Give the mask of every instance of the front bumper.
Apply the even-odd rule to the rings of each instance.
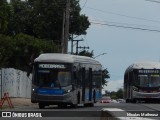
[[[47,103],[55,105],[62,103],[67,103],[68,104],[72,103],[72,99],[71,94],[68,93],[63,95],[49,95],[39,94],[33,93],[31,97],[31,102],[34,103]]]

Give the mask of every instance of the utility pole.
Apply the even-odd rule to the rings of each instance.
[[[86,46],[82,47],[81,46],[77,48],[82,49],[89,49],[89,47],[84,47]]]
[[[71,41],[71,54],[73,54],[73,33],[72,35],[71,38],[72,36]]]
[[[62,54],[64,50],[64,34],[65,22],[65,10],[64,8],[63,14],[63,18],[62,27],[62,32],[61,41],[61,45],[60,48]]]
[[[82,47],[80,46],[79,48],[79,42],[82,41],[83,41],[83,39],[79,40],[73,40],[73,36],[72,34],[71,47],[71,54],[73,54],[73,42],[76,42],[76,55],[78,55],[78,49],[89,49],[89,47],[84,47],[86,46]]]
[[[65,18],[64,22],[63,25],[64,32],[62,29],[62,36],[65,36],[63,37],[62,38],[62,53],[66,53],[67,55],[68,51],[68,45],[69,31],[69,23],[70,9],[70,0],[66,0],[66,5],[65,16],[64,14]]]
[[[80,41],[83,41],[83,40],[72,40],[72,42],[76,41],[77,43],[76,43],[76,55],[78,55],[78,45]],[[72,51],[72,52],[74,52]],[[72,54],[73,54],[73,53]]]

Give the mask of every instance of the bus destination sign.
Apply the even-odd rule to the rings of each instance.
[[[146,74],[149,73],[153,73],[158,74],[159,72],[159,70],[155,70],[153,69],[151,70],[138,70],[138,73],[142,73]]]
[[[61,64],[39,64],[39,68],[50,68],[61,69],[65,69],[67,67],[65,65]]]

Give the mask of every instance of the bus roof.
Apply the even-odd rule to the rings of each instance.
[[[54,53],[45,53],[43,54],[42,54],[33,61],[36,62],[52,62],[67,63],[81,62],[85,63],[100,64],[99,62],[92,58],[84,56],[72,55],[68,54]]]
[[[126,71],[127,72],[134,69],[160,69],[160,62],[144,61],[140,62],[138,62],[134,63],[127,68]]]

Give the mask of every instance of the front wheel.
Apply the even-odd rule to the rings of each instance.
[[[128,99],[126,99],[126,103],[130,103],[130,100]]]
[[[39,103],[39,107],[40,109],[44,109],[45,107],[46,106],[42,103]]]
[[[84,107],[94,107],[94,103],[86,103],[85,102]]]
[[[137,103],[137,100],[136,99],[132,99],[132,103]]]
[[[71,104],[72,109],[73,108],[77,108],[78,105],[76,104]]]

